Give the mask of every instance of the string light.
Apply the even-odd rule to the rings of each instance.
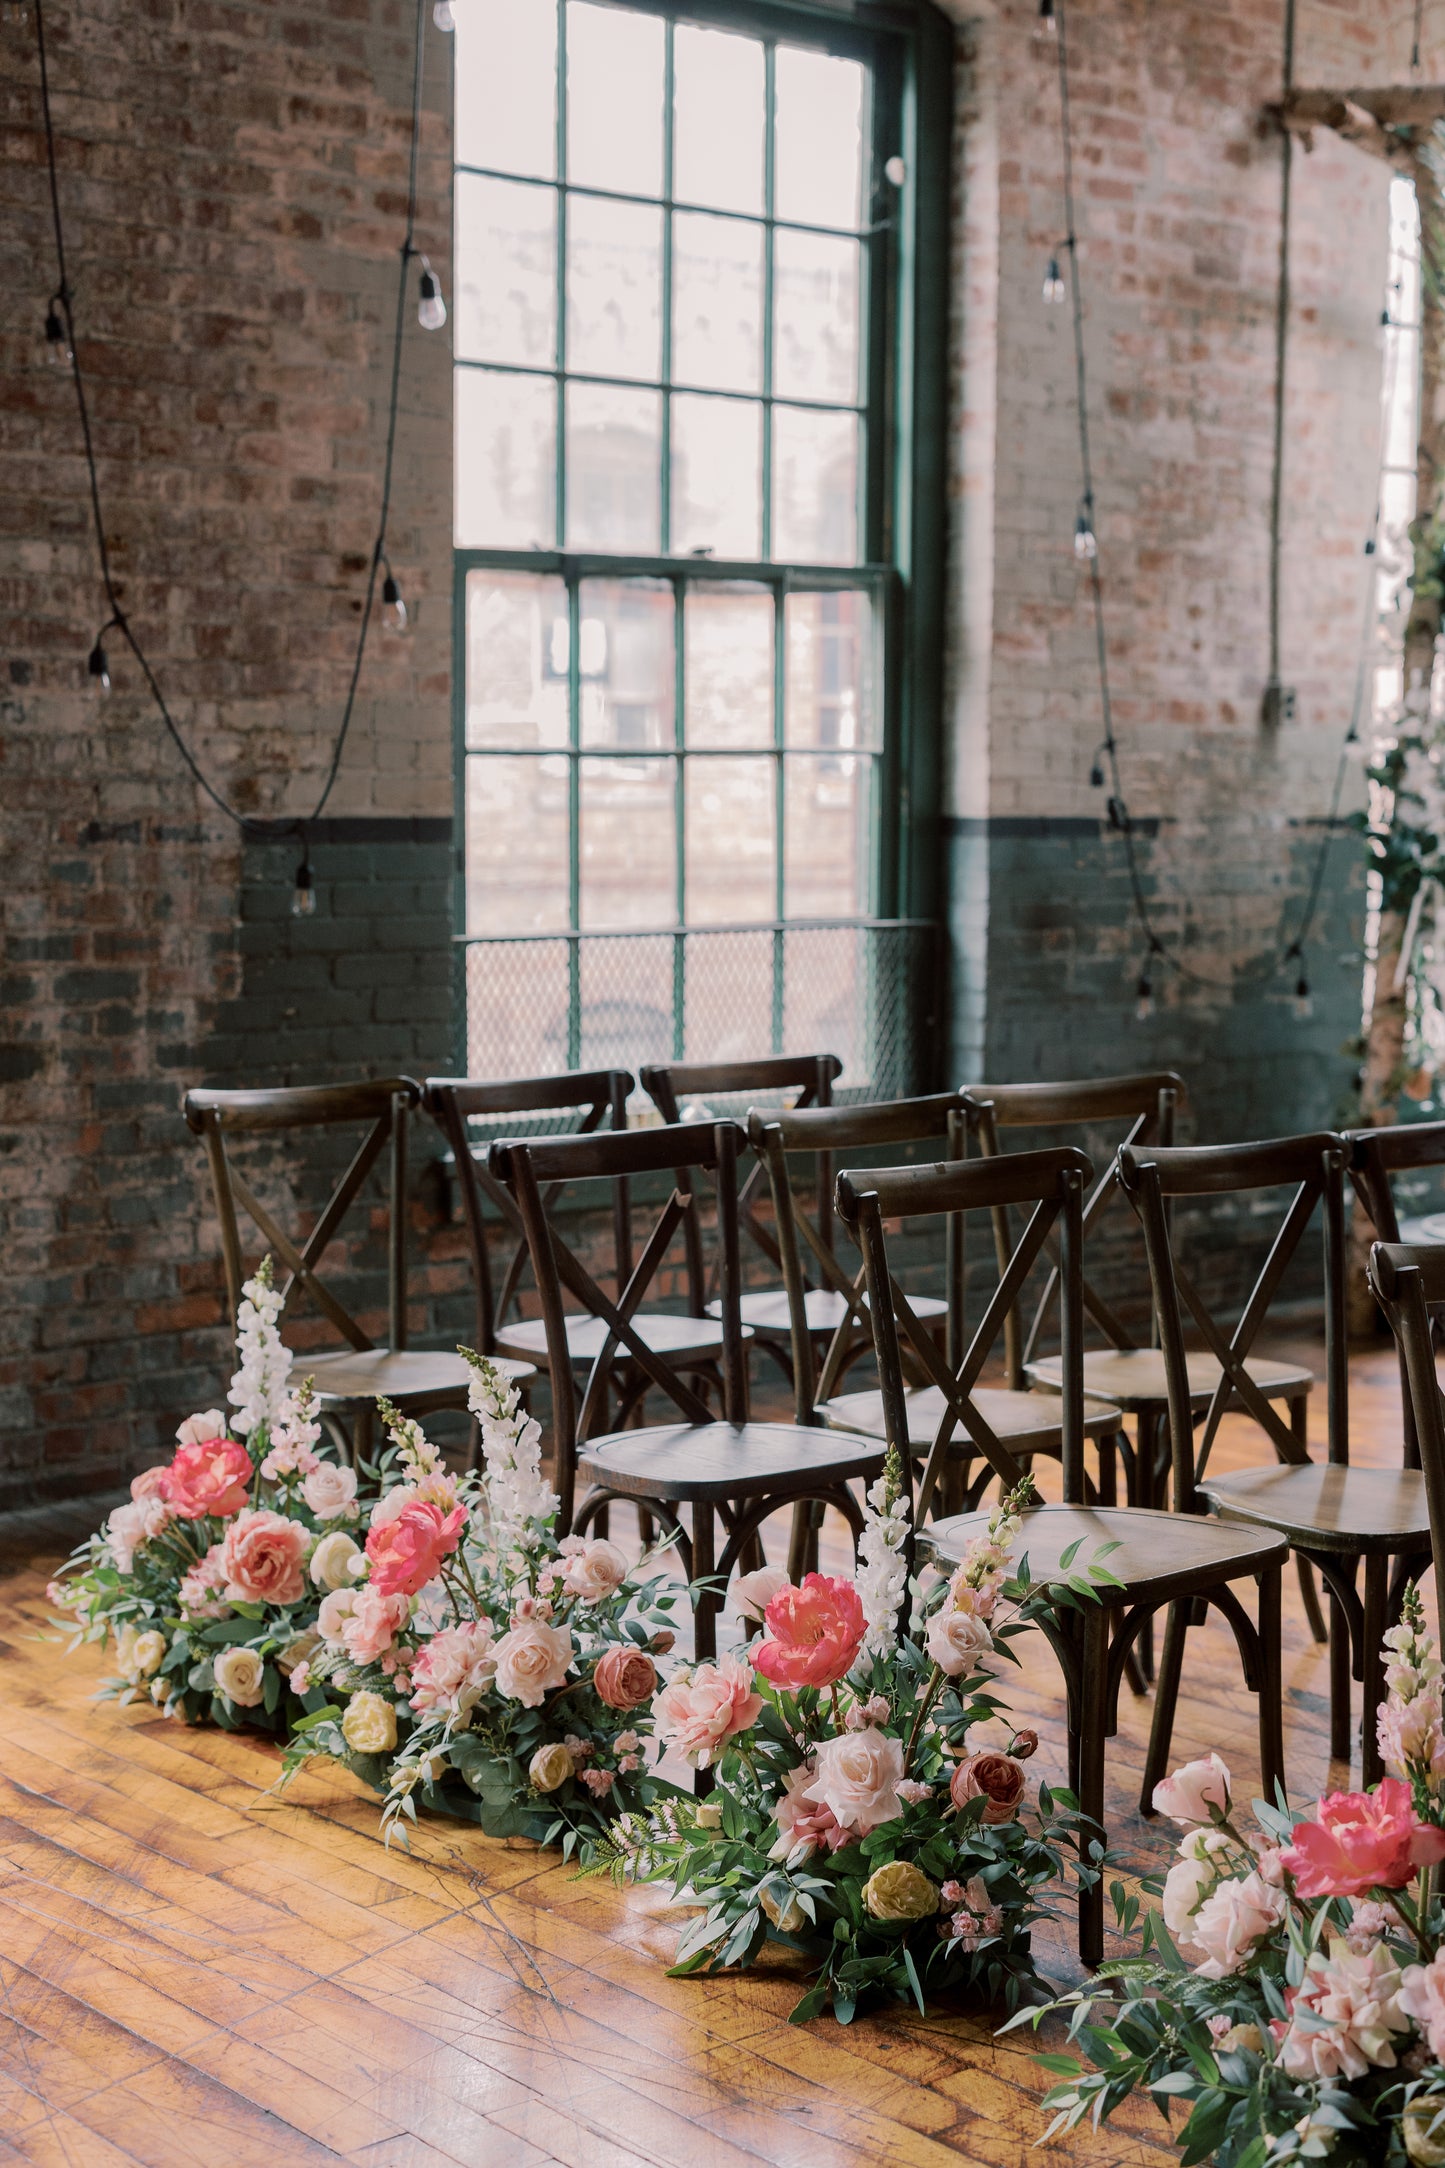
[[[455,30],[455,17],[450,0],[435,0],[432,13],[433,23],[438,30],[448,34]]]
[[[308,856],[304,855],[294,875],[291,911],[294,917],[300,918],[314,916],[316,908],[316,896],[314,879]]]
[[[423,330],[432,331],[441,329],[447,321],[447,311],[439,280],[433,270],[427,257],[421,257],[422,268],[419,286],[418,321]]]
[[[1154,1012],[1153,988],[1147,960],[1139,974],[1136,984],[1136,1001],[1135,1012],[1136,1020],[1142,1023],[1149,1020]]]
[[[49,304],[45,323],[46,359],[50,366],[67,371],[72,366],[73,354],[60,306],[60,296],[56,295]]]
[[[1076,522],[1074,538],[1074,551],[1076,558],[1082,562],[1093,562],[1097,556],[1097,540],[1092,526],[1086,498],[1085,506],[1080,509]]]
[[[90,679],[101,694],[111,691],[111,679],[107,654],[104,645],[104,634],[118,621],[112,618],[100,631],[88,656],[87,671]]]
[[[406,631],[408,621],[407,606],[401,594],[399,586],[387,561],[386,574],[382,588],[382,622],[389,630],[399,633]]]
[[[1062,277],[1058,258],[1052,255],[1048,261],[1042,287],[1042,299],[1045,305],[1063,305],[1067,297],[1064,281]]]
[[[1106,780],[1102,757],[1107,752],[1112,753],[1112,745],[1106,741],[1096,750],[1091,767],[1089,777],[1090,787],[1094,789],[1103,788]]]
[[[1055,0],[1039,0],[1039,6],[1038,13],[1041,24],[1050,31],[1056,31],[1059,27],[1055,9]]]

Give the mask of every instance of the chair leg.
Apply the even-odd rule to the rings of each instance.
[[[1155,1705],[1140,1800],[1140,1813],[1147,1817],[1153,1817],[1153,1790],[1167,1773],[1191,1604],[1190,1598],[1169,1605],[1165,1634],[1155,1689]]]
[[[715,1571],[715,1516],[712,1502],[699,1500],[693,1505],[693,1577],[695,1583],[712,1579]],[[695,1656],[700,1661],[710,1661],[716,1657],[716,1622],[721,1603],[720,1597],[710,1589],[699,1589],[696,1597],[694,1642]]]
[[[1381,1644],[1387,1622],[1388,1600],[1388,1558],[1382,1553],[1367,1554],[1364,1564],[1363,1636],[1363,1677],[1361,1727],[1361,1785],[1366,1789],[1384,1776],[1384,1766],[1377,1740],[1377,1713],[1385,1692]]]
[[[370,1400],[356,1402],[351,1435],[353,1465],[372,1461],[375,1449],[375,1404]]]
[[[1322,1646],[1328,1638],[1328,1630],[1320,1603],[1314,1570],[1308,1558],[1303,1553],[1295,1553],[1301,1597],[1313,1640]]]
[[[1155,1498],[1155,1466],[1158,1438],[1158,1420],[1154,1407],[1140,1406],[1136,1419],[1134,1496],[1129,1502],[1141,1508],[1153,1507]],[[1155,1673],[1153,1617],[1144,1622],[1133,1649],[1144,1682],[1153,1683]]]
[[[790,1582],[796,1587],[800,1583],[808,1569],[807,1564],[810,1530],[811,1500],[801,1499],[794,1504],[787,1567]]]
[[[1097,1461],[1098,1467],[1097,1488],[1100,1505],[1105,1508],[1111,1508],[1117,1505],[1117,1455],[1115,1438],[1112,1433],[1106,1436],[1101,1435],[1097,1442]]]
[[[1105,1728],[1107,1717],[1107,1668],[1110,1616],[1102,1604],[1092,1603],[1084,1607],[1081,1660],[1080,1715],[1078,1738],[1078,1794],[1082,1815],[1095,1826],[1100,1843],[1107,1842],[1104,1813]],[[1093,1970],[1103,1959],[1104,1877],[1101,1870],[1088,1888],[1081,1888],[1079,1904],[1079,1952],[1082,1963]]]
[[[1332,1760],[1348,1763],[1351,1757],[1351,1683],[1352,1663],[1351,1640],[1348,1619],[1341,1605],[1331,1596],[1329,1655],[1330,1687],[1330,1755]]]
[[[1259,1576],[1258,1626],[1260,1650],[1258,1701],[1259,1738],[1263,1797],[1272,1805],[1276,1800],[1276,1787],[1285,1785],[1281,1611],[1282,1607],[1282,1569],[1276,1565]]]

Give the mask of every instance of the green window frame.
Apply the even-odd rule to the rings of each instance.
[[[921,1017],[935,1007],[939,955],[928,931],[938,918],[946,434],[946,337],[952,29],[926,0],[863,0],[847,12],[801,0],[615,0],[624,11],[663,18],[665,60],[662,193],[643,198],[568,177],[565,49],[568,0],[559,0],[555,175],[529,181],[557,204],[554,350],[549,364],[456,360],[456,371],[529,376],[555,386],[555,534],[549,547],[458,547],[455,553],[456,936],[460,1065],[493,1068],[487,1044],[468,1044],[479,970],[505,966],[523,999],[529,962],[566,944],[567,1033],[547,1054],[551,1063],[706,1055],[689,1033],[689,957],[707,941],[765,938],[771,956],[767,1035],[776,1052],[788,1036],[790,989],[816,922],[789,915],[784,768],[801,754],[788,738],[786,641],[789,598],[853,593],[871,604],[876,741],[857,750],[875,834],[866,894],[836,922],[840,935],[857,934],[857,975],[870,1016],[861,1029],[869,1083],[888,1073],[896,1088],[933,1080]],[[565,598],[566,742],[554,748],[567,770],[567,921],[543,931],[495,934],[467,923],[467,804],[470,767],[507,749],[468,744],[468,582],[489,572],[548,578]],[[764,266],[761,383],[736,395],[674,377],[671,330],[675,219],[701,209],[674,194],[674,28],[682,23],[743,32],[762,41],[765,59],[764,201],[760,212],[728,214],[761,229]],[[672,737],[648,750],[674,762],[673,922],[592,929],[583,922],[582,819],[583,765],[639,753],[585,742],[583,620],[589,581],[644,583],[671,592],[675,626]],[[844,232],[779,217],[775,186],[775,83],[778,45],[801,45],[863,63],[869,88],[859,220],[861,383],[852,402],[780,393],[774,381],[774,270],[779,232]],[[689,773],[720,754],[687,741],[684,627],[689,598],[740,590],[774,598],[771,742],[748,747],[773,765],[773,917],[690,922],[685,808]],[[655,380],[568,369],[567,233],[574,197],[655,206],[662,217],[661,367]],[[568,548],[567,386],[580,381],[658,391],[661,411],[656,550],[634,552]],[[726,558],[672,553],[674,400],[699,395],[743,398],[761,410],[760,555]],[[783,408],[856,415],[860,437],[855,514],[856,562],[839,564],[773,557],[775,416]],[[631,940],[671,946],[669,1044],[624,1049],[590,1043],[583,1019],[587,945]],[[511,171],[457,161],[457,173],[514,182]],[[910,1043],[881,1050],[880,1032]]]

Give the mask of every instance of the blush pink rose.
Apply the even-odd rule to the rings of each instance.
[[[1024,1796],[1027,1779],[1022,1764],[1011,1755],[987,1750],[968,1757],[959,1763],[952,1776],[950,1790],[954,1806],[961,1809],[974,1798],[982,1797],[986,1802],[982,1819],[985,1824],[998,1825],[1015,1818]]]
[[[516,1624],[495,1644],[495,1686],[504,1698],[520,1702],[525,1707],[538,1707],[548,1693],[564,1685],[573,1657],[572,1634],[566,1626],[554,1626],[531,1617]]]
[[[1413,1811],[1411,1787],[1405,1780],[1385,1777],[1374,1794],[1330,1794],[1320,1801],[1317,1820],[1295,1826],[1292,1843],[1282,1852],[1283,1864],[1293,1876],[1298,1894],[1305,1898],[1363,1895],[1375,1888],[1403,1888],[1420,1868],[1445,1860],[1445,1831],[1418,1822]]]
[[[627,1563],[624,1553],[606,1539],[595,1538],[567,1557],[562,1585],[565,1592],[594,1603],[610,1596],[626,1577]]]
[[[239,1512],[247,1502],[253,1475],[250,1454],[241,1442],[219,1435],[209,1439],[184,1442],[163,1474],[162,1494],[178,1518],[197,1519],[208,1516],[227,1518]]]
[[[357,1492],[357,1476],[353,1469],[317,1459],[314,1466],[305,1474],[301,1491],[303,1502],[318,1520],[334,1519],[351,1512],[355,1504]]]
[[[437,1505],[413,1499],[388,1522],[370,1529],[365,1548],[371,1564],[370,1585],[383,1594],[416,1594],[438,1575],[444,1559],[456,1550],[466,1515],[462,1506],[445,1515]]]
[[[387,1594],[366,1583],[356,1590],[336,1592],[341,1599],[350,1599],[350,1610],[328,1623],[339,1623],[343,1643],[352,1660],[359,1664],[376,1662],[391,1650],[396,1634],[408,1621],[411,1609],[409,1596],[399,1593]]]
[[[843,1679],[855,1660],[867,1629],[862,1604],[852,1581],[810,1572],[797,1587],[786,1585],[769,1601],[763,1614],[767,1637],[754,1644],[751,1653],[752,1666],[773,1684],[794,1692],[805,1687],[827,1687]]]
[[[801,1864],[820,1848],[835,1852],[852,1841],[831,1808],[806,1795],[818,1772],[813,1758],[784,1776],[784,1790],[773,1810],[779,1833],[768,1855],[791,1866]]]
[[[723,1655],[716,1664],[704,1663],[691,1673],[678,1673],[653,1702],[654,1732],[665,1748],[674,1748],[696,1767],[708,1768],[729,1739],[750,1728],[763,1707],[762,1697],[754,1691],[747,1667],[732,1655]]]
[[[133,1564],[135,1552],[163,1529],[171,1516],[171,1509],[163,1498],[150,1496],[133,1500],[115,1509],[105,1524],[103,1532],[108,1551],[115,1565],[122,1573],[129,1572]]]
[[[168,1471],[168,1464],[158,1464],[147,1468],[133,1477],[130,1487],[132,1501],[165,1497],[165,1481]]]
[[[787,1573],[782,1567],[764,1566],[734,1579],[731,1589],[732,1600],[739,1614],[746,1619],[761,1621],[770,1602],[784,1589],[790,1585]]]
[[[1255,1944],[1279,1925],[1285,1910],[1284,1892],[1270,1886],[1256,1870],[1242,1877],[1221,1880],[1195,1912],[1190,1929],[1190,1941],[1200,1956],[1194,1967],[1202,1977],[1218,1980],[1234,1975],[1252,1954]]]
[[[870,1727],[823,1740],[815,1750],[815,1773],[800,1797],[830,1810],[841,1827],[858,1838],[899,1815],[900,1808],[899,1785],[904,1776],[904,1742]]]
[[[650,1699],[657,1688],[657,1672],[651,1658],[640,1649],[624,1644],[616,1644],[606,1649],[596,1664],[593,1679],[594,1688],[605,1705],[615,1710],[623,1711],[637,1707]]]
[[[305,1593],[304,1564],[310,1536],[302,1524],[272,1510],[245,1510],[239,1513],[224,1537],[221,1561],[228,1599],[282,1605],[294,1603]]]
[[[1184,1765],[1155,1786],[1152,1803],[1155,1810],[1182,1824],[1203,1825],[1215,1820],[1213,1808],[1226,1815],[1230,1807],[1230,1773],[1219,1755],[1211,1752],[1207,1757]]]

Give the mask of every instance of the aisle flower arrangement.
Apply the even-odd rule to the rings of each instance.
[[[1400,1624],[1385,1635],[1387,1697],[1377,1723],[1386,1776],[1370,1793],[1330,1794],[1299,1816],[1256,1801],[1254,1832],[1242,1826],[1226,1767],[1216,1754],[1180,1769],[1155,1789],[1155,1806],[1186,1828],[1154,1909],[1144,1915],[1142,1956],[1107,1965],[1119,1988],[1083,1989],[1050,2007],[1070,2012],[1070,2034],[1088,2060],[1062,2055],[1041,2058],[1061,2080],[1045,2099],[1055,2113],[1048,2136],[1106,2117],[1135,2089],[1149,2092],[1163,2111],[1188,2109],[1178,2136],[1182,2162],[1248,2168],[1326,2159],[1342,2168],[1445,2168],[1445,1918],[1437,1871],[1445,1857],[1445,1755],[1440,1662],[1414,1588],[1406,1592]]]
[[[895,1453],[869,1494],[855,1578],[808,1573],[797,1586],[767,1567],[734,1583],[734,1597],[763,1630],[746,1650],[678,1671],[652,1703],[657,1741],[713,1778],[707,1796],[667,1798],[651,1815],[625,1815],[597,1859],[620,1879],[673,1882],[675,1902],[699,1910],[681,1939],[673,1971],[685,1975],[752,1963],[770,1941],[804,1953],[814,1976],[791,2016],[800,2023],[830,2007],[842,2023],[864,2005],[893,1997],[925,2007],[925,1994],[958,1989],[1007,2008],[1044,1993],[1031,1957],[1031,1923],[1048,1912],[1043,1889],[1060,1883],[1082,1840],[1071,1798],[1038,1784],[1031,1804],[1026,1763],[1038,1740],[1001,1713],[988,1667],[1049,1600],[1008,1565],[1031,1489],[1027,1478],[997,1511],[958,1567],[919,1608],[916,1637],[899,1629],[908,1591],[905,1550],[909,1522]],[[1090,1578],[1078,1574],[1072,1600],[1089,1600]]]
[[[291,1386],[292,1357],[277,1329],[282,1303],[267,1259],[245,1287],[236,1322],[239,1363],[228,1393],[228,1412],[212,1408],[181,1423],[172,1459],[135,1477],[131,1497],[72,1558],[48,1590],[71,1648],[103,1642],[112,1648],[117,1671],[101,1689],[102,1697],[128,1702],[147,1694],[168,1716],[280,1732],[298,1714],[304,1661],[326,1591],[343,1583],[360,1547],[351,1531],[361,1511],[356,1474],[323,1448],[309,1382]]]
[[[491,1836],[524,1836],[585,1859],[618,1814],[648,1811],[670,1789],[651,1774],[645,1757],[660,1658],[674,1643],[668,1615],[677,1597],[604,1537],[556,1536],[558,1501],[540,1470],[540,1426],[524,1412],[516,1389],[484,1358],[463,1348],[473,1371],[468,1402],[480,1428],[484,1466],[480,1477],[451,1475],[418,1425],[380,1403],[393,1445],[383,1461],[384,1487],[350,1578],[325,1596],[318,1619],[319,1642],[292,1685],[309,1697],[286,1754],[286,1776],[319,1753],[343,1762],[379,1792],[388,1837],[414,1820],[419,1805],[475,1821]]]

